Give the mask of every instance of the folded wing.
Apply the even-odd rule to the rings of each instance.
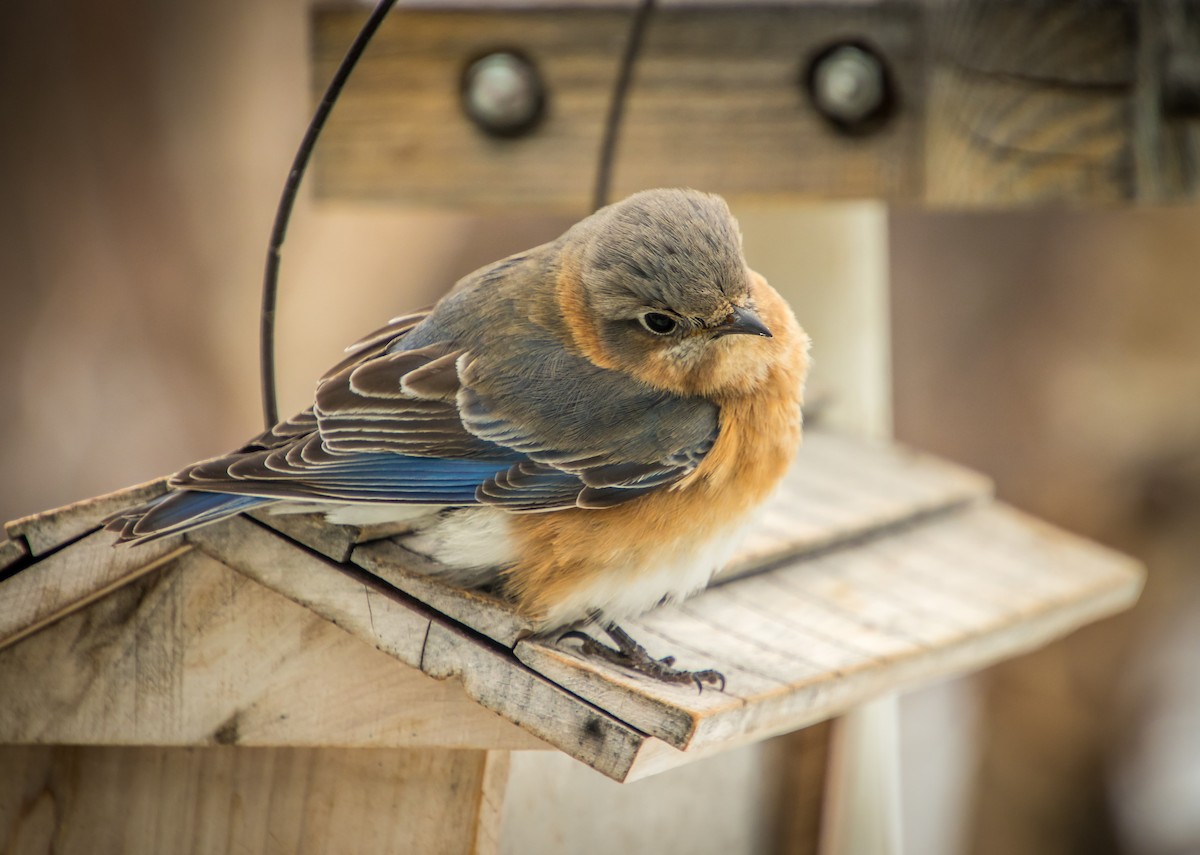
[[[686,398],[655,390],[566,352],[557,342],[521,331],[523,339],[473,350],[451,340],[428,343],[407,334],[426,317],[420,314],[398,320],[351,348],[348,357],[320,380],[314,406],[259,436],[234,453],[190,466],[171,478],[176,489],[300,501],[453,505],[489,504],[517,512],[609,507],[679,482],[694,470],[717,438],[717,408],[700,398]]]

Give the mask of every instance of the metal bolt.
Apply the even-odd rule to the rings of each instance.
[[[508,51],[497,51],[484,56],[471,63],[464,72],[461,91],[463,109],[480,128],[489,134],[508,137],[520,135],[532,129],[541,118],[545,99],[540,74],[530,61],[519,55]]]
[[[844,128],[855,128],[882,115],[888,101],[888,84],[886,72],[881,61],[875,54],[855,45],[843,44],[825,52],[814,63],[809,74],[810,93],[816,108],[831,121]]]

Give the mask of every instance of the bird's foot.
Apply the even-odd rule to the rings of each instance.
[[[690,671],[673,667],[676,658],[670,655],[656,660],[647,650],[616,624],[608,623],[602,627],[616,645],[615,649],[596,640],[586,633],[578,630],[569,631],[560,636],[559,640],[570,638],[580,642],[580,649],[583,654],[635,672],[664,683],[686,685],[694,685],[702,692],[706,684],[724,692],[725,678],[721,673],[712,669]]]

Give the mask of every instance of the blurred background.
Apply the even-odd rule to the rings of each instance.
[[[889,215],[895,431],[898,439],[989,473],[1003,499],[1057,524],[1141,557],[1151,567],[1147,590],[1135,610],[970,679],[917,694],[904,701],[905,838],[911,853],[1186,853],[1200,848],[1200,514],[1200,209],[945,214],[893,208]],[[300,0],[71,3],[0,5],[0,305],[0,519],[9,519],[152,478],[240,443],[259,429],[257,339],[260,272],[279,189],[309,113],[306,17]],[[281,413],[305,406],[316,378],[349,342],[405,309],[425,304],[478,265],[558,235],[570,219],[515,215],[502,217],[314,201],[304,194],[285,245],[278,329]],[[951,750],[953,772],[921,791],[921,758]]]

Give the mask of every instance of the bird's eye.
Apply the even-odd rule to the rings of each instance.
[[[640,317],[641,324],[649,331],[657,335],[663,335],[668,334],[675,330],[677,326],[677,321],[673,318],[665,314],[656,312],[648,312]]]

